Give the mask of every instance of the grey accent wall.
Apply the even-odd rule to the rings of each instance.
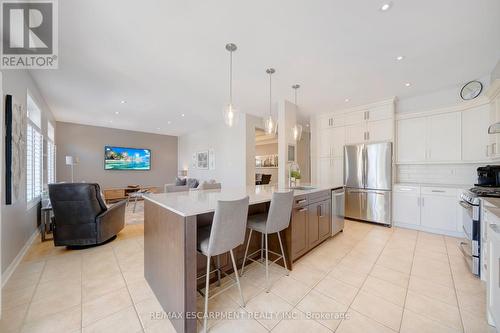
[[[1,212],[2,216],[1,249],[1,272],[4,273],[7,268],[12,262],[35,231],[38,223],[38,205],[28,210],[27,210],[25,186],[21,186],[20,198],[14,201],[12,205],[5,205],[5,174],[2,169],[1,180],[1,202],[2,208]],[[47,122],[50,120],[55,127],[55,120],[48,106],[39,92],[39,90],[28,71],[20,70],[8,70],[2,72],[2,77],[3,93],[1,105],[2,114],[1,119],[2,133],[4,133],[5,113],[5,94],[12,94],[14,102],[22,105],[25,112],[26,108],[27,92],[29,90],[30,94],[41,110],[42,112],[42,133],[46,138],[47,132]],[[3,152],[5,145],[5,139],[2,134],[2,163],[5,163]],[[26,174],[24,170],[22,177],[22,184],[26,183]],[[46,179],[46,169],[44,166],[44,179]]]
[[[93,126],[61,122],[56,122],[56,135],[57,156],[56,167],[57,181],[71,181],[70,167],[65,164],[65,156],[69,155],[79,157],[80,161],[74,168],[75,181],[97,182],[104,188],[122,187],[132,184],[146,185],[163,187],[164,183],[171,183],[177,175],[178,157],[178,138],[174,136],[163,135]],[[151,149],[151,171],[136,171],[104,170],[104,149],[106,145],[126,147]]]

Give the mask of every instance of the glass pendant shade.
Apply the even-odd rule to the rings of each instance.
[[[230,127],[234,126],[236,124],[239,117],[238,111],[234,106],[234,105],[230,103],[225,107],[224,112],[224,121],[227,126]]]
[[[233,98],[232,79],[233,75],[232,74],[232,60],[233,52],[237,51],[237,46],[232,43],[228,43],[225,47],[229,54],[229,102],[224,109],[223,115],[225,124],[229,127],[233,127],[237,122],[239,117],[238,110],[234,107],[233,102]]]
[[[301,140],[302,132],[303,129],[301,125],[297,124],[292,128],[292,133],[294,141],[298,142],[299,141]]]
[[[271,135],[276,133],[277,125],[277,123],[270,114],[264,120],[264,127],[266,134]]]

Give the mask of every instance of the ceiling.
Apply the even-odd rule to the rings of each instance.
[[[234,42],[239,47],[234,56],[234,102],[240,111],[261,116],[268,112],[269,84],[265,69],[269,67],[277,68],[273,78],[273,99],[293,99],[292,84],[299,83],[298,104],[304,116],[371,102],[395,96],[402,98],[420,95],[447,88],[489,74],[500,57],[500,1],[496,0],[426,0],[414,1],[394,0],[390,11],[379,10],[384,1],[362,0],[346,1],[322,0],[308,1],[298,0],[252,1],[230,0],[211,1],[119,0],[59,0],[59,70],[36,70],[31,73],[57,120],[158,133],[178,135],[222,121],[222,110],[228,99],[228,53],[225,49],[225,43]],[[395,60],[400,54],[406,57],[400,61]]]

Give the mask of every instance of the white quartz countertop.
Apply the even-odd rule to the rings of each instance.
[[[250,205],[271,201],[273,192],[279,192],[288,191],[289,189],[272,185],[259,185],[257,186],[249,186],[245,188],[223,188],[219,190],[196,190],[181,192],[165,193],[149,194],[145,196],[145,199],[153,202],[176,213],[176,214],[187,217],[206,213],[214,211],[219,200],[233,200],[240,199],[248,195]],[[339,186],[331,185],[303,185],[312,187],[312,189],[302,190],[294,189],[294,195],[296,196],[339,188]]]

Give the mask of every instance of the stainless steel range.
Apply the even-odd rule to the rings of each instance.
[[[481,234],[480,230],[481,226],[480,205],[480,197],[500,197],[500,187],[481,187],[477,186],[465,191],[461,194],[460,206],[464,209],[464,215],[463,228],[465,236],[464,241],[460,243],[460,248],[466,260],[471,268],[472,273],[480,277],[481,249]]]

